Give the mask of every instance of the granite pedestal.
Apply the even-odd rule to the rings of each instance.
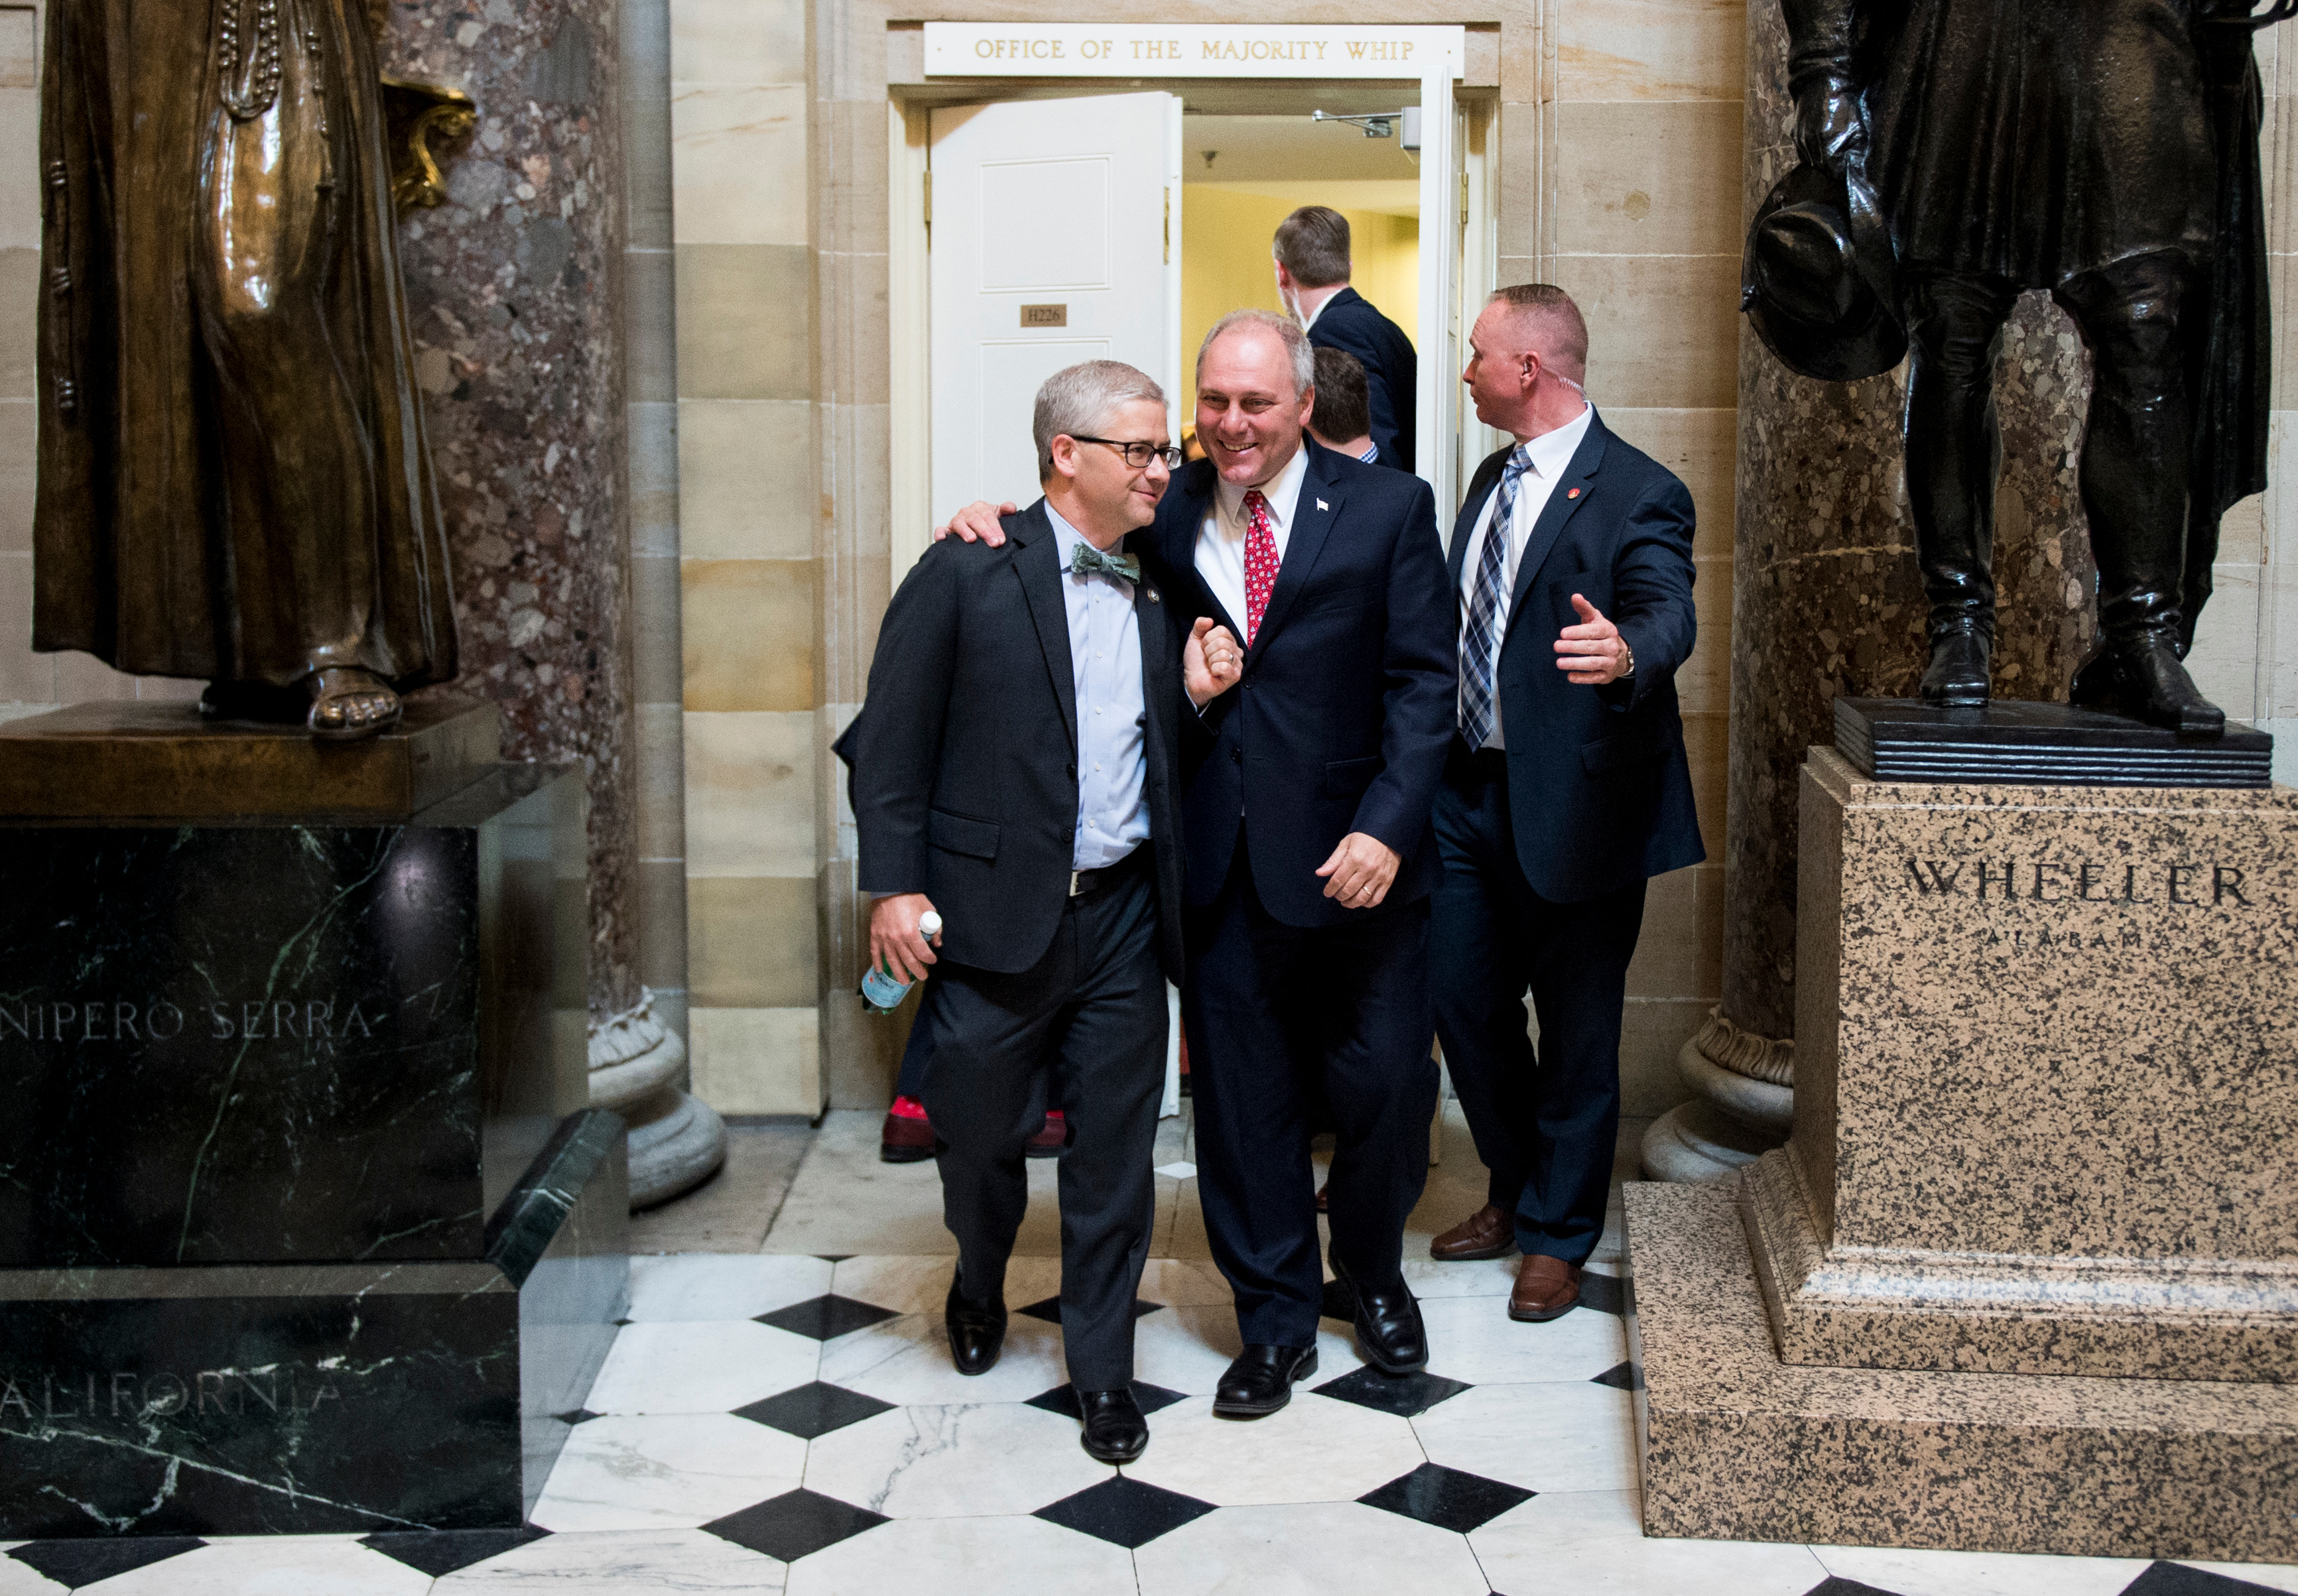
[[[1646,1527],[1650,1534],[2129,1556],[2298,1561],[2298,1190],[2289,1151],[2298,1123],[2298,794],[2290,790],[1924,784],[1870,781],[1833,749],[1814,749],[1801,776],[1795,1129],[1729,1188],[1631,1187],[1626,1231],[1638,1298]]]
[[[626,1190],[621,1121],[586,1107],[583,788],[574,772],[496,762],[492,708],[457,702],[416,707],[397,733],[338,748],[267,728],[202,724],[186,707],[90,706],[0,730],[0,798],[8,806],[0,888],[0,1536],[316,1532],[517,1526],[533,1501],[609,1342],[626,1293]]]

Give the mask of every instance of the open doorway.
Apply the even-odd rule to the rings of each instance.
[[[1157,376],[1173,395],[1177,434],[1193,413],[1192,355],[1214,318],[1242,305],[1279,309],[1269,250],[1277,223],[1299,204],[1328,204],[1351,220],[1354,286],[1408,335],[1421,368],[1409,405],[1418,437],[1414,464],[1445,506],[1484,449],[1471,418],[1465,436],[1457,393],[1459,335],[1493,281],[1493,186],[1489,166],[1492,105],[1454,99],[1461,49],[1459,29],[1393,29],[1365,53],[1418,46],[1424,54],[1348,77],[1216,72],[1161,79],[1007,75],[1003,82],[962,81],[889,99],[890,550],[896,581],[926,545],[933,517],[976,496],[1031,497],[1025,376],[1096,355],[1126,360]],[[1058,45],[1095,47],[1067,24],[1004,29],[975,38],[969,25],[927,25],[927,55],[988,59],[1002,48],[1040,60]],[[1120,50],[1178,49],[1191,64],[1263,29],[1185,28],[1178,45],[1120,38]],[[1109,256],[1047,276],[1058,252],[1037,250],[1037,240],[1080,230],[1111,240]],[[1092,179],[1028,201],[1010,180],[1023,167]],[[1312,120],[1318,112],[1393,119],[1387,137],[1368,137],[1361,126]],[[1330,29],[1328,62],[1355,55],[1360,42]],[[1406,150],[1405,109],[1418,112],[1418,151]],[[1165,166],[1161,192],[1147,171],[1160,158]],[[1095,299],[1120,301],[1125,312],[1111,316]],[[1402,65],[1422,76],[1372,77]]]

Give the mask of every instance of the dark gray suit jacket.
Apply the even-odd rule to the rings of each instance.
[[[849,793],[859,831],[858,887],[872,893],[924,891],[945,920],[941,955],[996,974],[1032,969],[1049,947],[1068,897],[1079,800],[1074,668],[1056,539],[1042,500],[1003,522],[1008,542],[996,549],[953,538],[933,544],[903,582],[883,619],[863,710],[834,748],[850,767]],[[1181,685],[1180,647],[1186,626],[1147,574],[1135,588],[1145,703],[1145,781],[1161,915],[1160,959],[1172,980],[1182,977],[1177,753],[1180,717],[1187,712]]]

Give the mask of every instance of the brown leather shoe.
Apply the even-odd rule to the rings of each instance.
[[[1430,1244],[1430,1255],[1439,1261],[1461,1261],[1501,1258],[1515,1248],[1514,1216],[1495,1204],[1487,1204],[1466,1220],[1435,1236]]]
[[[1528,1253],[1522,1260],[1508,1308],[1510,1319],[1521,1322],[1546,1322],[1570,1311],[1580,1301],[1582,1268],[1550,1256]]]

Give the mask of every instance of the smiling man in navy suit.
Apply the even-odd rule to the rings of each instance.
[[[1516,439],[1484,461],[1469,484],[1448,553],[1459,615],[1458,727],[1434,814],[1442,864],[1433,926],[1435,1015],[1446,1060],[1490,1179],[1487,1205],[1431,1244],[1440,1261],[1524,1255],[1508,1311],[1517,1320],[1550,1320],[1577,1303],[1582,1268],[1602,1232],[1619,1112],[1618,1058],[1625,974],[1639,933],[1648,878],[1703,859],[1673,677],[1693,646],[1693,501],[1674,475],[1609,433],[1585,397],[1586,324],[1563,289],[1531,284],[1495,294],[1474,327],[1467,381],[1480,419]],[[1537,1053],[1527,1037],[1523,1001],[1529,987],[1540,1030]]]
[[[1198,354],[1196,429],[1209,459],[1184,467],[1163,498],[1143,550],[1145,568],[1191,620],[1210,616],[1246,644],[1241,682],[1184,722],[1182,807],[1186,965],[1182,1003],[1194,1087],[1198,1177],[1212,1253],[1235,1292],[1244,1349],[1218,1385],[1215,1413],[1252,1418],[1284,1407],[1294,1381],[1314,1371],[1322,1280],[1308,1115],[1319,1088],[1336,1129],[1330,1207],[1334,1271],[1352,1291],[1360,1346],[1368,1362],[1399,1375],[1426,1365],[1426,1329],[1401,1271],[1403,1225],[1423,1187],[1437,1076],[1430,1056],[1429,897],[1438,872],[1429,819],[1455,718],[1454,620],[1430,488],[1419,479],[1345,459],[1303,436],[1314,399],[1312,350],[1296,323],[1264,311],[1236,311],[1215,326]],[[996,507],[977,504],[952,520],[961,535],[992,537]]]

